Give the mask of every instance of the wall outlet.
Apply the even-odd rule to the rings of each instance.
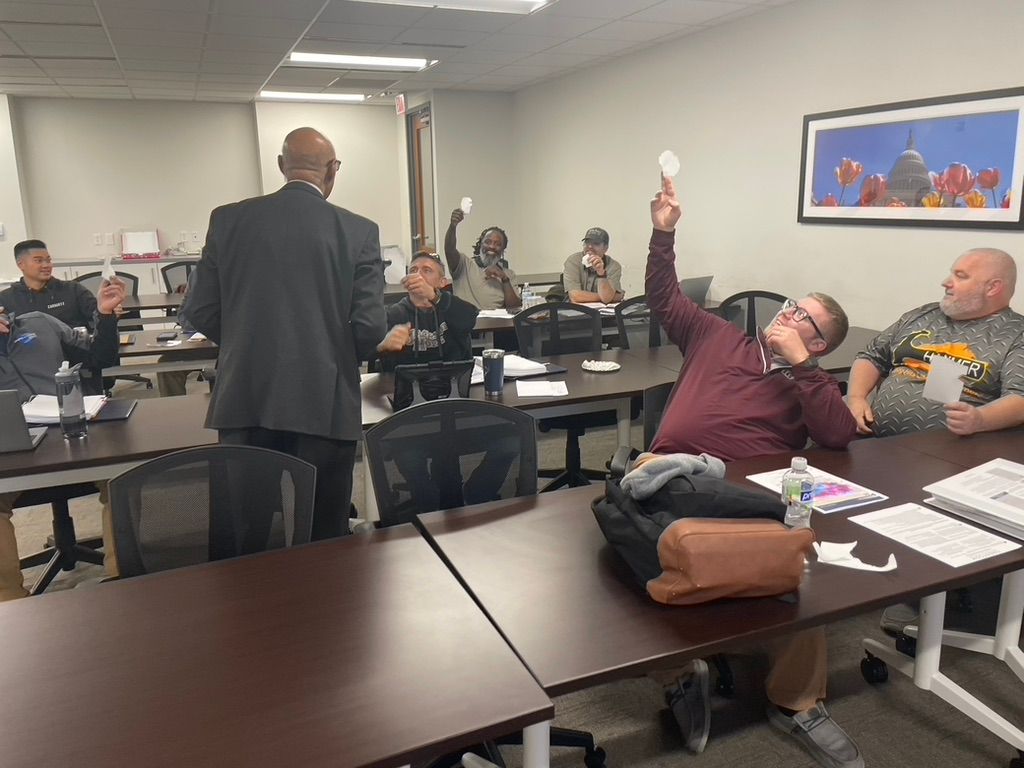
[[[191,234],[191,242],[195,244],[199,244],[202,242],[200,238],[200,232],[194,230]]]
[[[93,233],[93,242],[94,246],[102,246],[103,242],[102,235],[101,233]]]
[[[114,236],[112,232],[108,232],[104,234],[105,244],[109,246],[114,246]]]

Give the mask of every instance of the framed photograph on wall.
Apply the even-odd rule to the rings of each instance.
[[[1024,87],[894,103],[804,116],[798,221],[804,223],[855,224],[998,229],[1024,229],[1022,194],[1024,183]]]

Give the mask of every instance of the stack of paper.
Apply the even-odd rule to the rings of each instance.
[[[35,424],[59,424],[59,409],[57,397],[49,395],[37,395],[22,406],[24,415],[27,422]],[[92,419],[99,412],[106,400],[105,396],[84,396],[84,404],[86,419]]]
[[[477,317],[492,318],[511,318],[513,315],[509,313],[507,309],[502,308],[500,309],[490,309],[480,310]]]
[[[547,372],[546,366],[542,363],[531,360],[520,356],[516,354],[506,354],[504,357],[504,374],[511,377],[543,374]]]
[[[1024,539],[1024,465],[1004,459],[996,459],[926,487],[925,491],[932,494],[925,502],[1019,539]]]

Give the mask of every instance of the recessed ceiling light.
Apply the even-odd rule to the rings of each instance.
[[[278,91],[264,90],[259,93],[261,99],[276,100],[324,101],[327,102],[363,102],[367,97],[363,94],[341,93],[299,92],[286,92]]]
[[[367,2],[422,7],[477,11],[524,14],[529,14],[549,4],[553,0],[363,0]]]
[[[307,52],[292,52],[286,64],[291,65],[308,65],[312,64],[322,67],[344,69],[367,70],[406,71],[417,72],[436,62],[435,61],[421,58],[408,58],[350,55],[342,55]]]

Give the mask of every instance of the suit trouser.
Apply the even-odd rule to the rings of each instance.
[[[763,646],[769,657],[769,671],[765,685],[767,698],[777,706],[798,711],[806,710],[825,698],[827,678],[827,643],[824,629],[820,627],[797,632],[774,639]],[[686,668],[669,670],[660,670],[649,673],[651,678],[663,685],[668,685],[685,672]]]
[[[16,535],[12,520],[13,506],[21,493],[0,493],[0,602],[28,596],[20,566]],[[97,483],[102,507],[102,533],[104,548],[104,565],[108,576],[116,577],[118,573],[112,534],[111,514],[106,482]]]
[[[228,445],[247,445],[275,450],[297,457],[313,465],[317,470],[312,533],[312,540],[326,539],[348,534],[356,442],[330,439],[293,432],[256,428],[218,429],[220,443]]]

